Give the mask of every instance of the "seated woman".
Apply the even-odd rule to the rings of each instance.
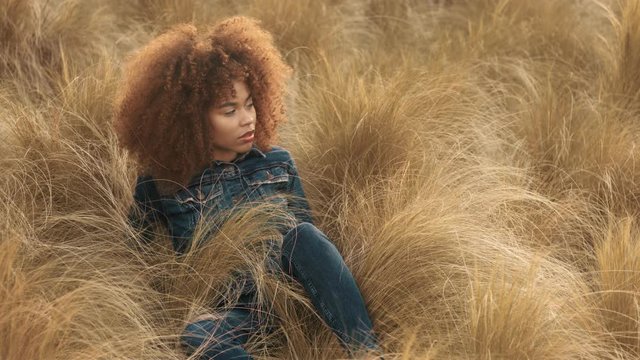
[[[124,81],[118,94],[114,126],[121,145],[133,155],[145,172],[138,177],[134,192],[135,205],[130,214],[130,222],[151,240],[150,224],[157,221],[165,225],[172,237],[175,251],[180,255],[190,248],[195,226],[201,221],[216,221],[216,214],[247,201],[268,201],[278,194],[290,194],[284,205],[296,219],[296,224],[284,230],[279,262],[281,270],[301,283],[317,311],[352,356],[363,351],[379,351],[369,315],[357,285],[339,252],[323,232],[314,226],[295,163],[287,150],[274,144],[276,127],[286,119],[283,104],[284,85],[292,70],[284,62],[269,33],[260,28],[256,20],[234,16],[217,24],[201,35],[192,25],[178,25],[154,39],[127,62]],[[244,359],[250,357],[243,347],[249,336],[263,325],[256,317],[254,310],[255,290],[248,282],[238,304],[219,318],[196,319],[187,325],[181,339],[187,354],[199,353],[202,359]]]

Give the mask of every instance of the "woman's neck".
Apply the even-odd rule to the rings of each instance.
[[[237,158],[240,154],[236,152],[230,151],[229,152],[219,153],[215,153],[213,157],[212,161],[216,161],[231,162]]]

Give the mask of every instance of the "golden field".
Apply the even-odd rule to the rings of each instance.
[[[637,359],[640,352],[640,0],[113,0],[0,0],[0,359],[184,359],[176,341],[186,321],[210,302],[230,297],[227,280],[232,270],[247,266],[257,277],[261,298],[271,305],[280,325],[273,335],[252,337],[249,349],[257,359],[334,359],[346,357],[330,330],[323,325],[299,287],[281,283],[263,271],[259,245],[275,235],[268,206],[238,212],[213,239],[200,239],[206,246],[180,260],[173,257],[165,229],[157,227],[157,242],[144,246],[126,220],[138,167],[118,145],[111,126],[114,96],[126,57],[173,24],[190,21],[202,27],[237,13],[261,19],[295,72],[288,89],[288,122],[280,129],[280,143],[294,155],[318,227],[336,243],[361,286],[387,359]]]

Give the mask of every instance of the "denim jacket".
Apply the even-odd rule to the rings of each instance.
[[[141,230],[145,241],[150,241],[153,237],[151,230],[152,223],[159,221],[167,227],[172,237],[174,250],[180,255],[189,248],[195,227],[202,216],[207,216],[206,221],[219,221],[217,214],[247,201],[280,201],[295,218],[297,223],[306,222],[313,223],[309,206],[293,159],[287,150],[278,146],[273,146],[271,151],[264,153],[254,145],[248,152],[242,154],[231,162],[215,160],[201,172],[192,177],[187,186],[170,195],[159,195],[153,178],[149,175],[138,176],[134,195],[135,202],[129,213],[129,221],[136,229]],[[292,194],[292,198],[276,197],[283,193]]]

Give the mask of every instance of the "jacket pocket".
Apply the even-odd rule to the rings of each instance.
[[[259,169],[250,173],[245,176],[245,179],[249,187],[250,198],[266,200],[272,198],[287,192],[290,178],[289,174],[284,166],[275,166],[273,167]]]
[[[222,200],[223,202],[223,188],[219,185],[204,185],[200,188],[197,188],[195,191],[197,206],[203,213],[209,213],[216,212],[220,211],[223,207]]]
[[[212,215],[220,211],[222,207],[223,191],[221,187],[212,185],[204,185],[200,187],[191,188],[179,191],[175,196],[176,205],[179,209],[179,213],[181,213],[189,219],[189,223],[193,228],[203,216]]]

